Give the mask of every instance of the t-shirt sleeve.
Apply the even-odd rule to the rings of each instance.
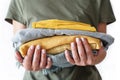
[[[25,20],[23,16],[23,4],[20,2],[23,0],[11,0],[8,10],[7,14],[5,18],[5,22],[6,21],[12,24],[12,20],[15,20],[23,24],[25,24]]]
[[[115,18],[115,17],[112,6],[110,0],[102,0],[101,6],[100,9],[100,20],[98,21],[102,22],[106,22],[108,24],[112,23],[117,20]]]

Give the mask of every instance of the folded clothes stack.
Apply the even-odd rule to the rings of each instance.
[[[90,43],[91,47],[93,50],[97,50],[100,49],[101,45],[102,42],[103,44],[106,49],[113,43],[114,39],[113,37],[107,34],[98,32],[96,30],[94,27],[88,24],[80,22],[70,21],[54,19],[49,19],[51,20],[45,20],[37,22],[33,22],[32,27],[34,28],[29,28],[22,30],[19,31],[13,38],[13,43],[15,48],[20,51],[21,54],[24,58],[27,53],[27,51],[31,44],[32,45],[39,45],[43,48],[47,50],[48,56],[55,60],[53,60],[53,64],[56,66],[63,67],[68,67],[73,65],[68,64],[68,62],[67,61],[63,61],[58,64],[59,62],[57,64],[54,64],[54,62],[56,63],[56,59],[58,61],[62,61],[57,59],[65,58],[63,53],[65,49],[69,49],[70,51],[70,43],[74,41],[76,39],[74,38],[79,38],[84,37],[82,38],[87,38],[89,43]],[[65,64],[66,62],[67,64],[66,66]],[[63,60],[67,60],[65,59],[64,59]],[[63,64],[64,63],[64,66]]]

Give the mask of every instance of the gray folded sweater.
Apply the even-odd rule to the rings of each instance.
[[[107,50],[110,45],[114,42],[114,38],[110,35],[104,33],[96,32],[83,31],[77,30],[61,30],[45,29],[39,29],[27,28],[29,29],[25,29],[21,30],[18,32],[16,34],[13,38],[13,40],[12,38],[13,44],[15,49],[18,50],[20,46],[21,45],[26,42],[40,38],[51,37],[49,36],[60,35],[80,35],[78,34],[83,35],[94,37],[97,38],[101,40],[106,50]],[[51,72],[54,72],[60,69],[61,68],[74,66],[68,62],[67,61],[65,57],[64,52],[61,53],[56,55],[49,55],[48,54],[49,58],[50,56],[53,62],[53,68],[49,69],[44,69],[43,72],[45,74],[47,74]]]

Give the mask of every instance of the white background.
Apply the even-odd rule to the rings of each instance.
[[[12,46],[11,39],[13,35],[12,34],[12,26],[6,22],[5,23],[4,19],[6,15],[10,0],[0,0],[0,76],[1,80],[22,80],[24,70],[23,68],[17,69],[16,65],[15,64],[15,60]],[[107,57],[106,58],[103,62],[98,65],[97,66],[102,76],[103,80],[120,80],[120,62],[119,64],[120,58],[120,51],[119,53],[120,47],[120,40],[119,42],[120,38],[120,11],[119,7],[120,9],[120,4],[119,0],[111,0],[111,1],[115,15],[117,20],[116,22],[111,24],[112,25],[108,25],[107,33],[111,35],[115,38],[115,40],[114,44],[111,45],[108,51]]]

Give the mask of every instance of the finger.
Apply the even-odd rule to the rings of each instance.
[[[87,63],[88,65],[92,65],[94,62],[93,58],[94,60],[94,58],[90,44],[89,44],[87,39],[85,38],[81,38],[81,39],[83,43],[84,47],[87,57]]]
[[[72,42],[71,45],[71,50],[73,58],[76,64],[77,64],[81,61],[80,60],[77,49],[75,42]]]
[[[47,59],[47,63],[46,68],[49,69],[52,65],[52,60],[48,57]]]
[[[81,63],[81,65],[86,65],[86,60],[87,60],[85,51],[84,50],[83,44],[80,38],[76,38],[76,40],[78,51]]]
[[[46,66],[46,62],[47,64],[46,60],[47,62],[46,51],[45,49],[42,49],[41,54],[40,67],[42,69],[44,69]]]
[[[70,55],[69,51],[67,50],[65,50],[65,56],[68,62],[72,64],[75,64],[75,61],[73,59]]]
[[[23,62],[23,58],[19,52],[17,51],[16,50],[15,57],[21,64]]]
[[[24,58],[23,62],[23,66],[28,70],[32,70],[32,62],[34,51],[34,46],[33,45],[31,46],[30,47],[28,50],[27,54]]]
[[[31,46],[30,47],[27,52],[27,56],[26,54],[25,59],[29,62],[31,62],[33,57],[35,47],[33,45]]]
[[[41,50],[40,45],[37,45],[35,49],[35,50],[32,63],[32,68],[34,71],[39,70],[39,66],[40,58],[40,48]]]

